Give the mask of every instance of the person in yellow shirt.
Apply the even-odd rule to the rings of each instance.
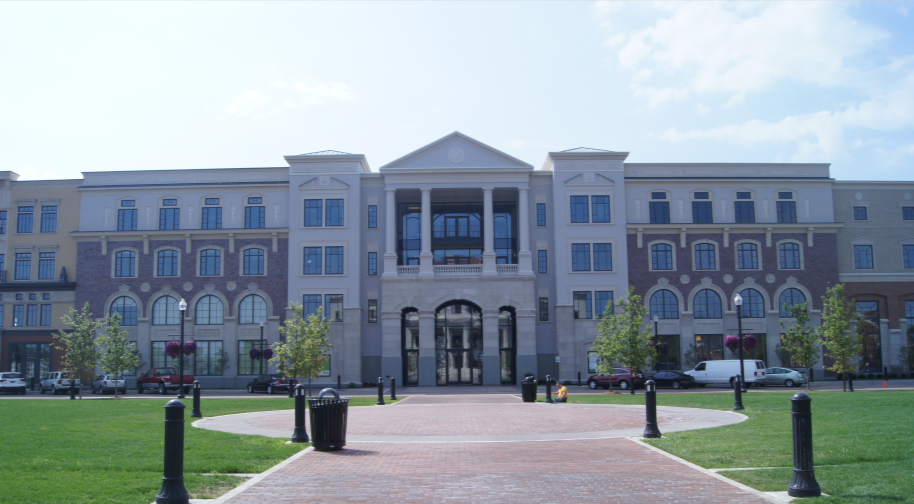
[[[563,383],[557,382],[558,387],[559,387],[558,391],[552,393],[558,396],[554,401],[556,403],[566,403],[568,398],[568,393],[567,389]]]

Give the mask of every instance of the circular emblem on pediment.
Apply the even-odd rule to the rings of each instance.
[[[465,156],[464,150],[459,147],[454,147],[449,150],[448,155],[450,161],[454,163],[459,163],[463,161]]]
[[[232,291],[234,291],[235,290],[237,286],[235,282],[233,281],[231,281],[226,284],[226,286],[227,290]]]
[[[774,283],[776,279],[775,275],[771,274],[767,274],[769,275],[766,275],[766,282],[770,284],[770,283]]]
[[[906,200],[910,200],[911,198],[911,194],[909,193],[905,193],[904,195],[904,199]]]
[[[733,279],[732,275],[728,274],[725,274],[723,278],[724,283],[729,284],[733,282]]]
[[[193,284],[190,282],[185,282],[183,286],[183,289],[187,292],[191,291],[193,288]]]
[[[855,194],[855,198],[859,201],[860,199],[861,201],[863,197],[862,193],[859,192]]]
[[[141,284],[140,288],[142,292],[148,292],[151,288],[150,284],[145,282]]]
[[[690,281],[690,277],[687,275],[682,275],[679,280],[681,284],[688,284]]]

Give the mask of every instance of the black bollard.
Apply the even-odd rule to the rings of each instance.
[[[295,397],[295,425],[293,434],[291,440],[293,443],[308,442],[310,441],[305,428],[305,387],[302,385],[298,385],[294,387]]]
[[[551,383],[552,379],[550,375],[546,375],[546,398],[545,402],[548,403],[554,403],[554,402],[551,396],[552,396],[552,392]]]
[[[630,395],[634,395],[635,393],[635,385],[634,381],[635,377],[635,372],[633,368],[631,374],[630,391]]]
[[[577,374],[577,385],[580,386],[582,385],[581,378],[581,374],[579,371]]]
[[[337,388],[338,390],[342,388],[341,385],[341,375],[338,375],[338,379]]]
[[[395,401],[397,400],[396,395],[396,383],[395,378],[391,378],[391,395],[390,400]]]
[[[658,428],[656,406],[656,385],[653,380],[649,380],[645,383],[646,409],[646,426],[644,431],[642,437],[647,438],[661,438],[661,433]]]
[[[193,383],[193,407],[191,417],[196,418],[203,418],[200,408],[200,401],[201,385],[199,381],[195,380]]]
[[[850,392],[854,392],[853,381],[853,375],[849,373],[848,374],[848,378],[849,390]]]
[[[298,382],[294,379],[289,379],[288,382],[288,397],[293,399],[295,391],[295,387],[294,384]]]
[[[70,379],[70,386],[69,390],[70,396],[70,400],[75,400],[76,392],[75,380]]]
[[[807,394],[800,392],[791,398],[793,425],[793,445],[794,473],[788,488],[788,495],[792,497],[814,497],[821,496],[821,489],[814,476],[814,456],[812,444],[811,409],[811,399]]]
[[[735,375],[733,383],[735,397],[734,398],[734,404],[733,411],[745,410],[742,403],[741,390],[741,379],[740,375]]]
[[[183,467],[184,461],[184,410],[186,406],[180,401],[175,399],[168,402],[165,407],[164,473],[162,485],[156,497],[156,504],[189,504],[189,495],[184,485]]]
[[[385,405],[384,399],[383,396],[383,378],[379,376],[378,381],[378,401],[375,405]]]

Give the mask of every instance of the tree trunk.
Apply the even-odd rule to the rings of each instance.
[[[811,390],[811,368],[807,366],[807,390]]]
[[[312,396],[311,386],[312,386],[311,380],[312,380],[311,376],[309,376],[309,385],[308,389],[309,393],[309,398],[313,397]]]

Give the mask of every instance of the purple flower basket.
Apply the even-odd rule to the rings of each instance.
[[[182,352],[182,348],[180,342],[176,341],[171,341],[166,344],[165,352],[167,356],[173,359],[178,358]]]
[[[264,359],[269,360],[274,356],[272,349],[268,348],[267,348],[263,350],[262,355]]]
[[[249,355],[252,360],[256,360],[260,359],[261,355],[261,351],[260,350],[256,348],[252,348],[249,353]]]
[[[193,341],[187,341],[184,346],[184,355],[189,356],[193,354],[197,351],[197,344]]]
[[[739,338],[735,336],[729,335],[725,337],[724,345],[732,352],[736,352],[739,347]]]
[[[750,334],[743,337],[743,347],[745,351],[750,352],[758,346],[758,340],[754,335]]]

